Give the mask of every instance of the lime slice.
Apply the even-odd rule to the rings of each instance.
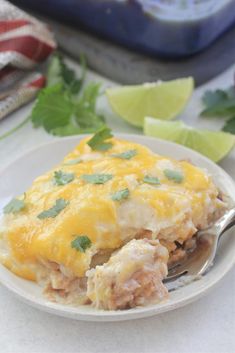
[[[235,135],[223,132],[217,131],[219,132],[204,130],[198,130],[186,125],[182,121],[166,122],[150,117],[146,117],[144,123],[144,133],[149,136],[152,136],[171,141],[175,142],[188,147],[192,149],[197,151],[206,156],[215,162],[217,162],[227,155],[232,148],[234,147],[235,143]]]
[[[147,83],[140,85],[127,86],[111,88],[106,90],[106,94],[112,108],[118,115],[131,124],[137,126],[143,126],[144,121],[144,117],[149,116],[156,117],[154,118],[169,120],[175,118],[182,111],[191,95],[193,90],[194,84],[193,78],[190,77],[166,82]]]

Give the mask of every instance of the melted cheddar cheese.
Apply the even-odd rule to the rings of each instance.
[[[129,229],[135,228],[135,232],[142,228],[154,231],[155,226],[148,225],[149,220],[144,220],[144,214],[136,220],[135,203],[147,210],[151,210],[151,218],[160,228],[155,230],[156,237],[161,233],[161,227],[169,228],[175,226],[175,232],[172,240],[178,239],[185,240],[182,224],[189,220],[194,222],[195,228],[206,213],[214,212],[219,205],[217,201],[218,192],[210,177],[202,170],[185,161],[178,161],[152,153],[148,148],[138,144],[113,138],[110,140],[113,144],[112,148],[104,152],[93,151],[88,145],[86,137],[71,153],[67,155],[60,165],[35,180],[30,188],[25,194],[25,209],[15,214],[5,215],[1,235],[4,242],[4,251],[0,249],[0,261],[7,267],[18,275],[30,279],[35,279],[38,264],[44,261],[55,262],[64,266],[77,276],[83,277],[90,266],[92,256],[100,250],[117,249],[125,243],[125,236]],[[62,198],[70,203],[54,218],[39,219],[37,216],[54,205],[56,200]],[[83,253],[71,247],[71,241],[78,235],[87,235],[92,242],[92,246]],[[113,178],[103,184],[98,185],[89,183],[80,177],[85,174],[111,174]],[[66,185],[59,186],[54,184],[54,172],[59,170],[68,173],[74,173],[75,179]],[[183,178],[181,183],[170,180],[164,174],[165,168],[182,172]],[[130,194],[128,200],[118,201],[113,201],[110,195],[125,188],[129,188]],[[136,155],[128,160],[119,158],[113,155],[122,153],[130,150],[136,150]],[[160,185],[144,184],[143,179],[146,175],[159,178]],[[81,159],[80,163],[74,164],[67,163],[77,158]],[[129,212],[123,212],[125,204]],[[135,222],[141,222],[135,227]],[[129,218],[125,218],[127,213]]]

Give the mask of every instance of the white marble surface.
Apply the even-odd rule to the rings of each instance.
[[[209,294],[200,300],[183,308],[155,317],[133,321],[114,323],[94,323],[78,322],[54,316],[41,312],[22,303],[0,285],[0,352],[9,353],[118,353],[229,353],[235,352],[235,302],[234,298],[235,290],[235,269],[233,269]],[[29,124],[6,140],[0,142],[0,151],[1,169],[28,150],[54,138],[40,129],[34,130]],[[201,109],[200,98],[203,91],[210,87],[226,87],[233,83],[234,66],[206,85],[196,90],[182,117],[187,122],[194,126],[215,129],[221,126],[221,121],[207,120],[198,117],[198,113]],[[109,115],[108,122],[114,131],[140,133],[140,131],[131,127],[116,117],[110,111],[103,97],[99,103],[100,109]],[[30,112],[31,107],[29,104],[0,123],[0,135],[19,122]],[[235,149],[220,165],[235,178]],[[88,77],[99,80],[103,80],[105,85],[112,83],[91,73]]]

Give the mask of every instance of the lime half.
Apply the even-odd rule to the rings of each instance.
[[[144,123],[144,133],[149,136],[152,136],[171,141],[175,142],[188,147],[192,149],[197,151],[206,156],[215,162],[217,162],[227,155],[232,148],[234,147],[235,143],[235,135],[223,132],[217,131],[219,132],[204,130],[198,130],[186,125],[182,121],[166,122],[150,117],[146,117]]]
[[[145,116],[151,116],[160,119],[169,120],[174,118],[181,113],[192,93],[194,85],[193,78],[189,77],[165,82],[146,83],[142,85],[138,85],[118,87],[107,89],[106,92],[109,102],[112,108],[118,115],[131,124],[137,126],[143,126]]]

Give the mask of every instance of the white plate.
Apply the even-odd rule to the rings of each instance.
[[[215,285],[232,267],[235,261],[235,236],[228,232],[221,241],[216,259],[214,265],[209,272],[200,280],[193,282],[170,293],[170,297],[168,301],[164,303],[141,308],[119,311],[99,311],[87,306],[76,307],[63,305],[50,302],[42,296],[41,289],[38,285],[20,278],[13,274],[0,264],[0,282],[25,302],[39,309],[55,314],[79,320],[94,321],[115,321],[133,319],[151,316],[183,306],[199,298]],[[0,175],[0,209],[13,197],[23,192],[28,188],[35,177],[45,172],[59,162],[80,140],[82,136],[78,137],[66,138],[47,144],[43,145],[31,151],[17,160],[6,168]],[[224,192],[228,193],[235,202],[235,185],[232,179],[218,166],[206,158],[195,152],[180,145],[157,139],[141,136],[119,134],[120,137],[145,145],[155,152],[164,155],[179,159],[189,158],[195,164],[208,170],[213,176],[215,182]]]

